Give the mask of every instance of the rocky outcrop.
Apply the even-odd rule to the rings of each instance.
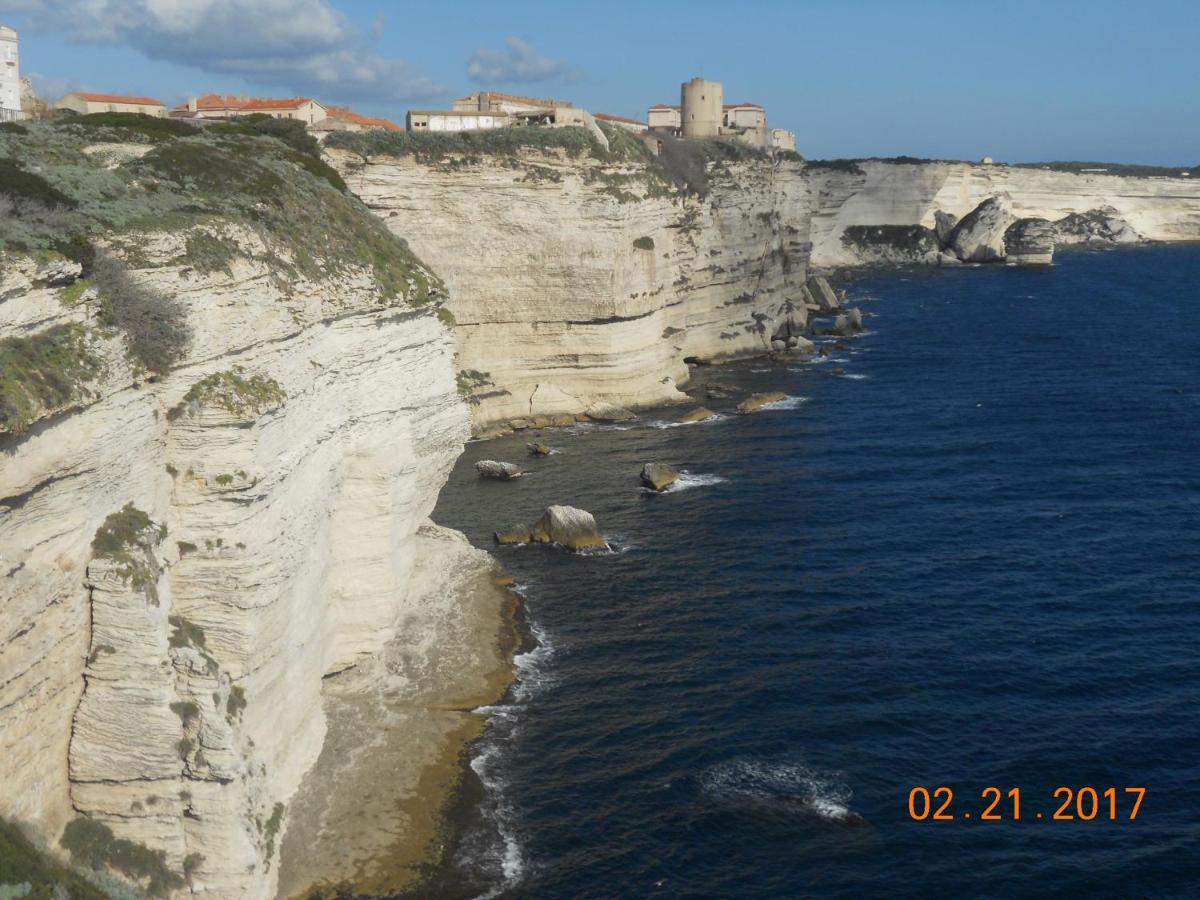
[[[1041,218],[1026,218],[1015,221],[1005,232],[1004,241],[1006,258],[1009,263],[1028,265],[1050,265],[1053,261],[1056,233],[1055,224]]]
[[[936,264],[941,251],[941,245],[934,231],[921,225],[854,225],[846,227],[841,238],[861,264],[899,266]]]
[[[648,463],[643,466],[640,475],[640,480],[643,486],[657,492],[661,492],[669,486],[679,480],[680,473],[676,469],[661,463]]]
[[[755,412],[770,404],[782,401],[788,398],[784,392],[764,392],[762,393],[756,393],[739,403],[737,409],[743,413]]]
[[[531,442],[526,445],[530,455],[537,457],[545,457],[552,454],[553,450],[542,442]]]
[[[624,422],[635,418],[635,414],[630,410],[622,406],[606,402],[598,402],[589,406],[585,411],[586,418],[592,421],[605,423],[610,422]]]
[[[576,552],[596,548],[607,548],[607,543],[600,534],[595,520],[591,513],[574,507],[557,505],[548,507],[541,518],[531,527],[531,541],[543,543],[554,543]]]
[[[700,407],[686,414],[678,420],[682,423],[689,423],[701,421],[711,418],[716,414],[713,411],[705,407]]]
[[[939,209],[934,211],[934,224],[933,229],[936,237],[940,245],[945,246],[949,244],[950,238],[958,222],[958,217],[954,214],[945,210]]]
[[[964,262],[993,262],[1003,260],[1005,255],[1005,237],[1006,231],[1013,218],[1000,200],[994,197],[985,200],[963,218],[953,229],[947,242],[948,247],[958,259]]]
[[[812,302],[812,308],[816,311],[828,313],[838,310],[841,304],[838,296],[825,277],[821,276],[812,276],[805,282],[805,289]]]
[[[1123,219],[1115,208],[1108,206],[1103,208],[1088,210],[1082,213],[1071,213],[1054,223],[1055,239],[1062,244],[1117,244],[1137,242],[1141,237],[1128,222]]]
[[[501,480],[510,480],[520,477],[523,473],[519,467],[511,463],[492,460],[483,460],[475,462],[475,469],[480,477]]]

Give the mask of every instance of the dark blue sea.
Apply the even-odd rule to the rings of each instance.
[[[533,645],[519,658],[521,679],[473,752],[477,787],[445,882],[435,894],[546,897],[1200,897],[1200,246],[1061,252],[1052,269],[985,267],[871,275],[841,283],[868,314],[866,331],[817,364],[765,359],[693,370],[694,386],[727,385],[732,399],[702,402],[724,415],[706,423],[669,428],[680,409],[649,411],[627,425],[544,431],[536,436],[562,452],[541,460],[525,456],[525,435],[469,445],[434,516],[490,550],[495,527],[535,519],[552,502],[592,511],[616,552],[588,558],[537,545],[496,550],[521,589]],[[685,470],[684,488],[649,496],[638,487],[640,465],[655,459]],[[946,821],[913,821],[908,808],[911,789],[953,788]],[[512,483],[479,482],[472,464],[483,457],[519,462],[533,473]],[[793,399],[753,415],[735,415],[735,403],[751,391],[778,389]],[[1000,821],[981,821],[989,785],[1001,789]],[[1054,820],[1060,786],[1072,789],[1071,820]],[[1136,820],[1129,821],[1134,787],[1146,788]],[[1020,788],[1020,819],[1013,821],[1010,789]],[[1103,792],[1115,787],[1116,819]]]

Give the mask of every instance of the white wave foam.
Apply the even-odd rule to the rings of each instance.
[[[806,811],[831,821],[847,820],[855,816],[849,805],[852,794],[844,772],[815,769],[795,761],[775,761],[742,757],[710,767],[700,778],[704,790],[722,800],[796,804]]]
[[[809,401],[810,398],[801,396],[788,396],[781,400],[767,403],[758,408],[761,410],[788,410],[797,408],[802,404]]]
[[[865,374],[847,373],[840,376],[847,379],[856,380],[865,380],[869,379],[869,376]]]
[[[647,427],[659,429],[664,429],[695,425],[710,424],[728,419],[728,415],[720,413],[714,413],[713,415],[703,419],[691,421],[676,421],[654,420],[646,423]]]
[[[670,484],[664,489],[663,493],[674,493],[696,487],[713,485],[726,482],[726,478],[715,474],[693,473],[686,470],[680,470],[678,480]]]

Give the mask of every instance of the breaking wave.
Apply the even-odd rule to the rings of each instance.
[[[723,802],[760,804],[790,808],[833,822],[861,821],[861,817],[852,811],[849,804],[853,794],[844,772],[813,768],[798,762],[768,760],[752,758],[739,758],[712,766],[699,778],[705,792]]]

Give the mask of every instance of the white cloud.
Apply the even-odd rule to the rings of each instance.
[[[477,48],[470,58],[467,72],[471,79],[481,84],[535,82],[556,79],[575,80],[578,74],[568,68],[567,63],[550,59],[537,53],[529,43],[510,35],[506,40],[506,49],[499,50],[487,48]]]
[[[423,99],[445,93],[445,89],[424,76],[403,60],[385,57],[371,49],[349,21],[325,0],[9,0],[6,7],[28,13],[27,24],[36,29],[61,33],[81,43],[131,46],[149,58],[190,65],[208,72],[233,75],[300,93],[335,93],[339,98],[396,101]]]

